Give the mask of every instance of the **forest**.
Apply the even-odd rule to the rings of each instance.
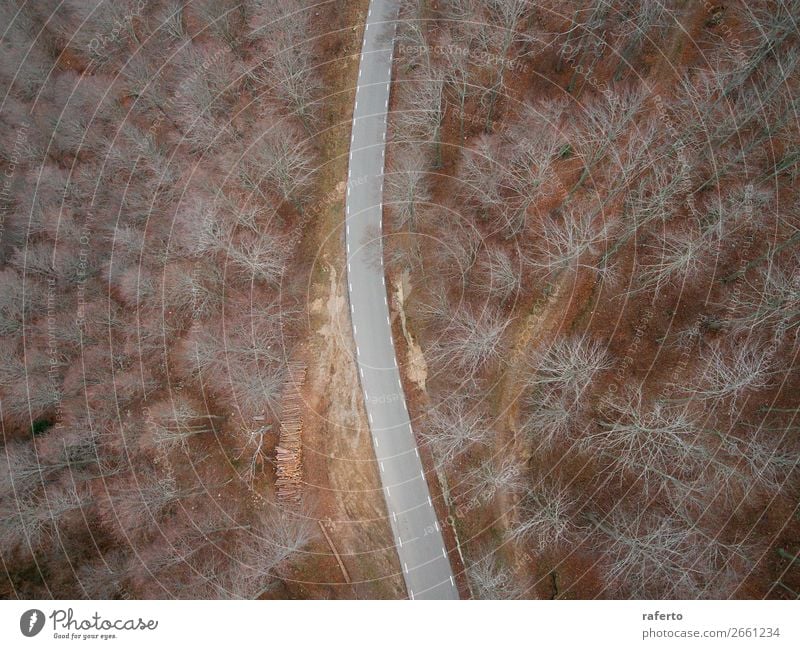
[[[485,599],[800,599],[800,147],[800,0],[398,0],[380,233],[392,328],[408,409],[461,598]],[[358,381],[346,287],[344,231],[347,154],[368,0],[2,0],[0,18],[0,598],[205,599],[397,598],[406,595]]]
[[[280,591],[318,531],[309,509],[280,507],[275,498],[274,454],[281,397],[303,324],[298,318],[307,266],[298,250],[311,216],[306,212],[317,165],[321,80],[311,5],[298,1],[40,1],[2,2],[0,157],[3,169],[0,313],[0,410],[3,461],[0,470],[0,592],[4,597],[141,598],[253,598]]]
[[[430,449],[449,517],[463,550],[471,595],[477,598],[797,598],[800,593],[798,497],[798,338],[800,318],[798,175],[798,2],[762,0],[717,4],[677,0],[538,2],[519,0],[405,0],[397,39],[387,174],[387,264],[407,325],[407,359],[424,358],[423,380],[407,377],[421,440]]]

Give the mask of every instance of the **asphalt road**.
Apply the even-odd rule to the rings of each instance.
[[[381,231],[384,158],[394,33],[397,8],[394,0],[372,0],[366,24],[354,110],[346,203],[347,273],[352,324],[361,384],[390,521],[409,597],[413,599],[458,599],[458,593],[413,434],[399,373],[392,336],[383,267],[382,245],[378,236]]]

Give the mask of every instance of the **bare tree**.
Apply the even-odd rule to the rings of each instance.
[[[291,250],[285,237],[271,232],[263,227],[259,229],[249,229],[237,234],[236,229],[237,223],[230,221],[210,202],[200,199],[187,206],[185,212],[180,216],[186,227],[185,242],[190,253],[201,257],[208,253],[219,254],[224,261],[230,263],[238,275],[247,281],[260,281],[273,285],[279,283],[284,272]]]
[[[607,559],[606,579],[608,586],[636,598],[680,597],[685,598],[712,597],[720,595],[711,589],[715,584],[715,576],[726,566],[730,554],[740,552],[737,547],[725,547],[717,540],[707,540],[693,525],[672,515],[665,515],[653,512],[626,512],[616,508],[608,518],[600,520],[593,516],[589,517],[601,533],[596,539]]]
[[[438,167],[442,165],[441,134],[445,113],[444,88],[444,71],[437,66],[424,71],[424,76],[418,76],[402,83],[399,103],[402,109],[393,113],[393,140],[420,145],[432,143],[434,150],[434,166]]]
[[[465,291],[468,287],[469,275],[478,262],[479,252],[484,245],[484,236],[472,220],[464,217],[457,206],[444,206],[440,204],[432,204],[425,214],[423,220],[426,224],[430,223],[437,238],[444,243],[440,250],[440,254],[433,261],[431,270],[425,269],[430,275],[429,279],[440,278],[448,282],[457,281]]]
[[[640,113],[645,97],[645,91],[624,86],[612,90],[585,104],[583,119],[575,129],[573,134],[575,148],[580,155],[583,163],[583,171],[578,181],[570,190],[571,197],[596,170],[597,164],[604,159],[623,136]]]
[[[243,275],[245,279],[262,281],[272,285],[278,285],[285,271],[290,251],[286,241],[282,237],[273,235],[269,233],[241,235],[234,240],[229,240],[225,248],[225,256]]]
[[[3,469],[0,473],[0,491],[1,497],[6,498],[20,497],[20,495],[44,483],[50,472],[50,467],[46,464],[42,464],[36,452],[34,445],[21,442],[8,442],[3,449],[5,457],[1,460]]]
[[[180,43],[185,42],[189,37],[185,27],[183,14],[184,6],[182,0],[168,0],[154,15],[155,28],[162,31],[172,39]]]
[[[35,551],[39,545],[53,535],[57,526],[65,515],[81,508],[89,502],[87,494],[72,487],[65,488],[55,485],[39,496],[27,496],[3,503],[0,513],[0,542],[5,550],[13,551],[23,546]]]
[[[161,293],[165,308],[168,304],[170,309],[177,317],[185,318],[189,322],[205,319],[220,308],[224,294],[222,271],[216,264],[202,264],[202,273],[178,264],[169,264],[164,271]]]
[[[96,561],[83,563],[77,570],[76,578],[83,592],[88,598],[105,599],[112,599],[131,595],[126,591],[125,584],[129,574],[130,568],[124,552],[119,549],[113,549],[100,556]]]
[[[521,259],[514,260],[510,254],[500,248],[491,248],[479,264],[479,274],[476,283],[477,287],[488,296],[499,299],[501,303],[514,298],[518,295],[522,287],[522,271],[523,265]]]
[[[757,430],[747,430],[747,435],[739,436],[731,434],[716,433],[721,437],[721,450],[727,456],[724,461],[714,466],[713,485],[714,492],[708,495],[715,497],[726,494],[725,490],[734,491],[740,502],[748,496],[759,496],[763,493],[774,494],[781,492],[787,479],[798,471],[797,454],[783,448],[773,440],[768,439],[768,431]],[[730,488],[736,486],[735,490]]]
[[[572,337],[567,339],[560,339],[549,346],[535,348],[528,352],[526,362],[528,370],[523,378],[524,391],[521,400],[523,416],[521,431],[530,442],[541,448],[548,448],[570,439],[573,429],[588,409],[588,394],[597,375],[611,367],[611,362],[605,349],[598,344],[583,338]]]
[[[469,149],[465,149],[460,161],[459,178],[463,184],[467,196],[474,205],[485,212],[502,209],[504,202],[504,197],[502,191],[505,175],[505,171],[502,165],[501,143],[498,136],[485,134],[478,137]]]
[[[509,136],[485,136],[479,139],[473,149],[469,150],[463,158],[459,174],[470,198],[479,208],[496,219],[508,238],[516,237],[527,227],[531,209],[544,194],[549,181],[555,179],[551,165],[561,146],[561,140],[550,124],[532,108],[528,109],[524,118],[514,125]],[[532,129],[532,137],[527,129]]]
[[[165,119],[169,119],[171,123],[182,130],[177,123],[169,113],[169,105],[170,101],[163,77],[164,70],[155,69],[153,63],[142,51],[130,57],[120,72],[120,76],[125,82],[125,87],[130,97],[134,99],[136,107],[143,111],[153,109],[158,110]]]
[[[517,46],[530,43],[536,40],[535,36],[522,29],[520,24],[534,10],[534,4],[528,0],[482,0],[487,14],[486,26],[479,34],[478,38],[481,43],[480,65],[490,71],[490,78],[484,102],[487,108],[487,127],[491,125],[494,115],[497,99],[504,90],[505,73],[507,69],[513,68],[516,57],[514,50]]]
[[[527,362],[531,371],[525,379],[527,387],[542,389],[564,389],[571,398],[578,400],[584,397],[586,392],[597,374],[612,367],[607,351],[599,344],[584,338],[572,337],[567,339],[560,339],[545,348],[534,348],[528,355]]]
[[[314,172],[314,159],[307,141],[299,136],[286,121],[280,123],[277,119],[261,123],[255,127],[264,133],[244,151],[236,164],[243,184],[249,189],[259,189],[265,182],[267,191],[274,191],[283,199],[299,209],[307,198],[307,194]]]
[[[280,363],[286,360],[286,350],[284,346],[288,342],[289,332],[285,325],[286,321],[294,317],[295,313],[291,308],[286,308],[278,303],[263,306],[258,313],[244,319],[238,323],[230,323],[225,344],[225,354],[238,360],[262,363]]]
[[[227,240],[232,234],[230,226],[226,223],[222,214],[213,201],[199,195],[188,200],[180,206],[177,217],[181,229],[180,238],[185,254],[201,257],[209,253],[217,253],[225,250],[227,246]]]
[[[130,534],[144,534],[153,524],[157,524],[173,509],[187,504],[190,499],[202,496],[215,486],[199,483],[180,485],[170,470],[162,471],[149,466],[143,466],[125,480],[116,481],[109,488],[106,516],[111,520],[118,521],[122,526],[123,535],[127,538]]]
[[[722,87],[724,96],[728,95],[750,79],[770,57],[778,57],[787,47],[791,48],[792,37],[796,35],[796,17],[800,9],[797,0],[781,0],[775,3],[758,2],[739,7],[737,11],[737,19],[741,20],[747,38],[737,41],[735,49],[729,42],[726,53],[732,61]]]
[[[425,288],[425,293],[418,303],[413,304],[415,318],[419,318],[420,322],[424,323],[429,326],[439,327],[443,326],[448,320],[450,316],[451,308],[447,295],[447,287],[446,283],[442,281],[432,282]]]
[[[238,598],[255,599],[264,592],[275,578],[280,576],[287,563],[300,554],[307,545],[317,537],[315,522],[302,507],[298,512],[294,513],[283,510],[272,510],[248,533],[242,536],[235,559],[226,580],[232,595]]]
[[[281,364],[272,364],[264,367],[260,367],[250,364],[238,363],[230,366],[228,380],[232,400],[243,419],[251,419],[255,416],[262,416],[266,414],[273,417],[279,412],[278,408],[282,391],[286,378],[286,367]]]
[[[588,7],[584,4],[578,5],[575,9],[567,29],[562,29],[559,34],[560,46],[558,50],[558,57],[557,69],[560,73],[567,61],[573,66],[573,73],[567,85],[567,92],[573,93],[580,73],[588,75],[594,74],[595,65],[603,57],[607,44],[606,38],[608,18],[611,8],[608,3],[601,0],[591,0]],[[555,9],[554,3],[549,3],[549,11]],[[587,62],[587,57],[593,57]]]
[[[407,70],[421,67],[425,70],[430,69],[432,62],[431,49],[426,31],[427,23],[424,16],[425,10],[425,0],[401,0],[398,9],[399,20],[396,38],[398,55],[405,62]]]
[[[36,374],[30,372],[22,383],[16,383],[5,391],[5,397],[2,402],[4,416],[10,421],[25,422],[29,425],[40,419],[45,419],[54,415],[55,410],[64,397],[60,375],[63,371],[63,366],[56,375],[42,371]],[[55,365],[55,369],[59,369],[59,365]]]
[[[745,278],[746,290],[734,292],[732,301],[733,313],[726,321],[735,331],[753,334],[760,330],[772,329],[779,335],[792,330],[796,332],[800,323],[800,258],[795,256],[785,269],[773,264],[763,269],[752,281]]]
[[[463,307],[453,315],[443,334],[426,353],[430,358],[431,363],[440,367],[453,366],[463,371],[467,377],[475,377],[480,368],[500,358],[504,333],[511,322],[508,318],[496,311],[483,310],[477,315],[467,308]]]
[[[750,341],[741,344],[730,344],[718,343],[711,346],[701,355],[700,365],[703,369],[697,380],[696,384],[687,390],[692,394],[688,399],[711,400],[730,399],[732,410],[736,403],[746,392],[766,387],[773,373],[773,362],[766,350],[756,342]]]
[[[309,44],[304,41],[294,41],[291,46],[276,52],[273,59],[272,73],[273,85],[276,98],[288,103],[290,109],[301,121],[308,132],[312,132],[316,119],[316,110],[317,96],[322,86],[318,79],[315,67],[311,58]]]
[[[503,207],[504,220],[510,236],[516,235],[525,228],[528,222],[528,214],[531,207],[543,195],[546,184],[554,178],[551,165],[560,147],[560,141],[555,131],[548,125],[541,124],[539,129],[535,130],[534,140],[524,139],[506,146],[503,159],[505,162],[502,192],[506,197]],[[528,121],[533,126],[535,122]]]
[[[2,268],[0,273],[3,289],[0,293],[0,335],[12,335],[20,330],[25,318],[35,312],[35,305],[40,302],[43,291],[38,283],[29,279],[25,280],[16,270],[9,268]]]
[[[405,147],[398,152],[391,169],[387,175],[386,188],[386,202],[393,207],[396,215],[396,228],[401,229],[408,229],[412,232],[416,231],[418,224],[420,208],[431,199],[430,183],[427,176],[428,161],[422,149],[417,146]]]
[[[524,408],[520,431],[535,448],[550,448],[559,443],[569,440],[572,429],[580,412],[580,404],[563,391],[547,390],[549,391],[536,391],[525,395],[523,402]]]
[[[563,487],[550,487],[538,486],[527,489],[515,510],[515,519],[508,531],[508,538],[531,545],[539,552],[547,550],[568,542],[576,528],[570,519],[576,502]]]
[[[483,461],[475,468],[465,474],[464,480],[470,487],[470,493],[475,493],[470,502],[481,504],[489,503],[497,492],[516,493],[523,491],[527,483],[522,464],[515,458],[506,456],[502,458],[490,458]]]
[[[699,233],[690,231],[681,233],[668,233],[660,240],[659,244],[649,246],[653,251],[655,258],[649,263],[642,264],[639,268],[639,279],[645,287],[652,288],[656,293],[660,293],[666,286],[689,282],[701,274],[707,267],[708,262],[705,257],[708,247],[708,242]]]
[[[151,407],[149,412],[148,427],[151,430],[155,443],[168,452],[177,448],[187,451],[189,441],[196,436],[214,432],[213,420],[217,417],[199,412],[187,399],[180,398],[170,402]]]
[[[298,118],[307,132],[311,133],[317,117],[316,110],[317,96],[322,86],[317,69],[318,64],[314,56],[314,30],[310,22],[310,13],[308,8],[297,2],[280,3],[270,2],[257,9],[255,21],[251,22],[253,37],[260,39],[265,56],[249,69],[248,75],[257,83],[267,87],[272,98],[287,108],[291,114]]]
[[[731,238],[744,229],[752,225],[761,214],[770,211],[770,204],[774,198],[774,193],[768,188],[755,188],[751,185],[732,184],[721,191],[714,193],[704,205],[702,227],[704,236],[713,241],[718,245],[727,238]]]
[[[203,29],[223,42],[234,51],[242,46],[242,34],[244,30],[244,4],[238,0],[197,0],[191,3],[191,8],[200,17],[204,24]],[[177,25],[173,22],[170,26],[176,29]]]
[[[109,149],[108,154],[111,158],[111,162],[126,172],[131,172],[135,169],[149,172],[155,181],[151,186],[156,187],[161,184],[174,182],[177,178],[177,171],[171,164],[162,146],[158,142],[152,132],[142,130],[129,122],[125,122],[120,129],[120,136],[118,141],[108,143]],[[152,196],[148,206],[152,205]]]
[[[463,399],[444,402],[429,410],[426,417],[425,423],[420,433],[424,440],[430,445],[437,460],[441,464],[446,466],[451,464],[459,455],[473,445],[482,445],[487,444],[491,436],[490,425],[477,406],[472,406]]]
[[[679,208],[690,185],[690,167],[685,160],[678,156],[667,155],[657,158],[645,173],[633,176],[640,179],[624,193],[624,221],[622,227],[623,231],[614,244],[604,254],[601,263],[604,267],[614,253],[651,223],[656,222],[659,227],[671,220]],[[632,184],[626,181],[626,186]]]
[[[622,20],[617,31],[620,44],[618,48],[620,52],[619,58],[620,62],[617,67],[614,77],[614,81],[619,81],[622,77],[626,68],[631,67],[629,62],[633,60],[641,49],[649,34],[654,30],[659,30],[662,34],[671,23],[670,11],[665,3],[660,0],[646,0],[637,4],[636,8]]]
[[[207,380],[217,371],[223,371],[225,364],[225,344],[224,337],[215,329],[195,325],[190,335],[187,339],[184,351],[186,365],[190,368],[189,373],[194,376],[201,377]]]
[[[630,475],[641,477],[647,487],[654,481],[656,485],[667,484],[680,486],[684,482],[690,482],[697,477],[699,469],[710,456],[704,448],[698,425],[685,408],[657,401],[648,404],[642,385],[627,389],[620,397],[608,399],[602,404],[598,422],[599,428],[596,432],[585,434],[579,442],[587,452],[600,453],[613,463],[609,475],[622,475],[623,471]]]
[[[217,152],[221,146],[236,139],[230,120],[230,108],[237,98],[237,90],[241,75],[236,62],[231,54],[205,50],[197,46],[182,46],[178,51],[178,59],[175,64],[180,80],[180,84],[172,100],[173,110],[178,107],[177,119],[182,131],[183,139],[192,152],[207,155]]]
[[[124,0],[118,3],[101,2],[96,4],[73,1],[67,1],[64,14],[70,18],[57,28],[68,43],[90,59],[93,64],[101,68],[110,68],[120,66],[124,61],[131,44],[140,45],[140,40],[137,32],[142,12],[136,0]]]
[[[4,25],[4,32],[0,44],[0,80],[4,89],[10,89],[14,95],[24,100],[33,99],[42,87],[54,65],[54,59],[49,54],[46,47],[42,48],[43,40],[41,31],[30,15],[28,7],[9,2],[3,4],[0,10],[0,24]]]
[[[470,99],[479,94],[480,89],[472,71],[472,66],[470,44],[478,27],[476,23],[469,18],[475,15],[469,8],[464,11],[455,12],[463,17],[452,21],[442,35],[439,48],[442,53],[441,63],[444,85],[444,95],[447,101],[455,107],[459,122],[459,144],[465,140],[465,124],[467,104]],[[467,1],[471,5],[476,4],[471,0]]]
[[[611,227],[609,223],[605,222],[602,214],[597,217],[583,211],[574,210],[567,214],[554,218],[545,218],[540,225],[541,233],[534,244],[534,250],[528,261],[532,267],[540,271],[547,277],[552,277],[564,272],[576,273],[583,269],[598,272],[604,268],[602,254],[607,248]]]
[[[266,444],[270,433],[273,427],[271,424],[264,425],[257,422],[246,422],[237,433],[240,449],[235,459],[244,466],[237,471],[240,479],[247,483],[252,484],[263,467],[266,451]]]
[[[474,593],[477,599],[486,600],[521,599],[525,597],[526,593],[514,572],[503,564],[496,551],[490,551],[481,558],[468,564],[467,574]]]

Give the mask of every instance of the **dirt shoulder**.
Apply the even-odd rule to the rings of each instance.
[[[332,29],[320,49],[326,52],[324,114],[320,173],[317,189],[319,199],[310,211],[315,224],[304,243],[306,259],[312,260],[306,303],[309,336],[305,352],[308,371],[304,394],[305,401],[303,446],[305,491],[326,531],[301,569],[305,576],[298,576],[298,596],[310,598],[355,598],[364,599],[405,598],[405,588],[394,546],[357,377],[345,289],[343,220],[350,130],[363,27],[368,1],[361,0],[346,5],[343,12],[332,7],[321,17]]]

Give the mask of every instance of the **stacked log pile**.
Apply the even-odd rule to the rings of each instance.
[[[276,450],[277,482],[276,480],[278,499],[285,503],[298,502],[302,495],[302,405],[302,399],[301,390],[305,380],[306,368],[304,363],[294,362],[289,364],[289,373],[283,390],[281,420],[279,440]]]

